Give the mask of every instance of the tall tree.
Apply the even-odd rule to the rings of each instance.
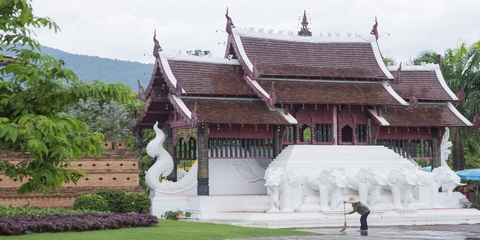
[[[130,95],[131,89],[122,83],[108,84],[97,81],[87,84],[79,80],[75,73],[63,67],[63,61],[59,61],[48,55],[41,53],[40,44],[31,37],[32,29],[46,27],[58,32],[59,28],[51,19],[47,18],[34,16],[30,0],[17,0],[13,1],[0,1],[0,52],[12,53],[11,57],[0,53],[0,152],[13,151],[28,154],[28,159],[16,164],[0,159],[0,171],[4,171],[9,178],[17,178],[24,184],[18,189],[19,193],[42,191],[47,194],[53,188],[61,188],[63,183],[76,182],[86,174],[70,167],[71,160],[77,160],[85,155],[99,156],[103,149],[101,143],[103,136],[98,132],[89,132],[87,123],[69,116],[59,114],[82,99],[94,98],[106,101],[113,100],[125,103],[129,103],[133,101]]]
[[[89,97],[87,100],[80,99],[78,103],[70,108],[65,114],[73,117],[78,120],[85,122],[89,127],[90,132],[95,132],[102,133],[105,140],[111,141],[121,139],[132,138],[133,136],[131,129],[135,124],[135,120],[128,111],[127,106],[126,106],[115,101],[99,101]]]
[[[441,57],[441,69],[448,86],[456,93],[461,92],[464,97],[463,101],[454,103],[459,111],[471,121],[480,110],[480,41],[469,45],[463,42],[456,48],[446,50],[444,56]],[[451,128],[452,152],[452,158],[453,168],[459,170],[466,168],[476,167],[480,165],[480,159],[478,158],[480,151],[480,134],[478,130],[472,131],[466,128]],[[421,62],[432,63],[435,61],[437,54],[432,51],[424,51],[412,62],[418,66]]]

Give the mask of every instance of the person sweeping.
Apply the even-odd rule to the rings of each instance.
[[[344,201],[344,205],[346,203],[351,203],[353,208],[353,210],[352,211],[347,213],[347,212],[344,213],[345,215],[350,214],[352,214],[356,212],[361,215],[360,220],[360,224],[361,224],[359,232],[367,232],[368,230],[367,218],[370,212],[370,209],[366,205],[362,203],[354,197],[350,197],[349,200]]]

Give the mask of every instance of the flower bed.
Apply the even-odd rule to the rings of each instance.
[[[158,223],[157,217],[149,214],[130,214],[122,213],[120,214],[83,214],[67,216],[65,215],[39,216],[12,217],[6,218],[0,218],[0,235],[21,235],[27,233],[62,232],[75,231],[84,231],[106,229],[114,229],[134,227],[144,227],[153,226]]]

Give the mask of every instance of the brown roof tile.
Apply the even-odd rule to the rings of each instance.
[[[243,47],[248,57],[253,62],[256,57],[258,61],[257,69],[258,68],[262,76],[291,76],[324,78],[337,78],[341,79],[345,78],[358,79],[387,79],[387,77],[378,64],[372,48],[371,43],[356,42],[340,43],[336,42],[324,43],[311,43],[269,39],[241,36]]]
[[[437,101],[453,101],[452,97],[447,93],[440,83],[435,71],[433,70],[427,70],[423,71],[415,70],[410,71],[406,70],[401,70],[401,80],[399,84],[395,83],[391,84],[392,88],[404,99],[410,99],[418,87],[419,91],[416,97],[418,100]],[[392,75],[396,75],[396,71],[391,71]]]
[[[237,123],[250,124],[288,124],[288,121],[277,111],[271,111],[263,101],[257,99],[247,100],[226,100],[214,99],[210,100],[202,99],[187,99],[183,98],[182,100],[192,112],[197,102],[197,116],[199,122],[210,123],[228,123],[233,124]]]
[[[315,103],[319,104],[323,103],[334,104],[371,105],[402,105],[383,87],[381,82],[333,82],[327,81],[321,82],[295,81],[297,82],[279,80],[281,81],[275,81],[274,90],[277,99],[277,103]],[[271,81],[263,80],[257,82],[268,92],[271,88]]]
[[[446,104],[442,103],[436,104],[419,104],[417,108],[416,108],[411,111],[406,110],[404,107],[387,107],[386,110],[382,106],[382,115],[390,124],[390,126],[416,126],[420,127],[425,126],[458,126],[463,127],[468,126],[451,111]]]
[[[226,64],[188,61],[168,60],[170,67],[177,80],[179,80],[181,85],[185,90],[188,95],[205,95],[248,96],[257,96],[245,83],[243,79],[243,71],[240,65]]]

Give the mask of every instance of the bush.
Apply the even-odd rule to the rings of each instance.
[[[126,204],[125,197],[126,193],[121,190],[101,190],[94,193],[101,196],[102,196],[106,201],[108,205],[108,208],[110,212],[119,213],[124,213],[128,212],[128,208]]]
[[[148,195],[147,194],[137,193],[134,193],[130,194],[126,194],[125,198],[125,202],[126,210],[129,212],[146,213],[150,213],[150,209],[152,204],[150,199]]]
[[[155,226],[158,222],[157,217],[147,214],[83,214],[67,216],[62,215],[44,216],[36,216],[18,217],[0,218],[0,236],[7,235],[18,235],[30,233],[57,232],[80,231],[107,229],[113,229],[137,227],[144,227]]]
[[[173,220],[177,221],[178,220],[178,216],[184,214],[182,210],[177,209],[176,211],[172,211],[170,210],[165,212],[163,216],[166,219]]]
[[[85,194],[75,199],[73,208],[75,209],[73,210],[88,210],[104,212],[108,212],[109,210],[108,204],[107,202],[102,196],[94,194]]]
[[[44,208],[34,207],[27,205],[16,207],[0,205],[0,218],[5,217],[31,216],[47,216],[59,214],[60,215],[73,215],[77,214],[96,213],[100,214],[101,213],[107,213],[107,211],[99,211],[87,209],[78,209],[76,210],[60,208]]]

